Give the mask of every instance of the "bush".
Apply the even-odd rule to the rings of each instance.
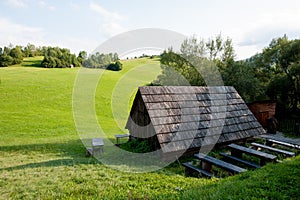
[[[149,140],[134,139],[136,140],[129,141],[125,143],[121,144],[120,148],[121,148],[130,152],[139,153],[144,153],[153,151],[149,142],[147,141]]]
[[[110,65],[106,68],[109,70],[115,71],[119,71],[122,70],[122,63],[118,61],[117,61],[114,63],[108,64]]]

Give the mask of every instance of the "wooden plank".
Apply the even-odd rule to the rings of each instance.
[[[242,168],[232,164],[226,162],[221,160],[219,160],[210,156],[204,155],[206,154],[199,153],[198,154],[194,154],[194,157],[198,159],[211,164],[216,166],[233,173],[239,173],[247,171],[246,169]]]
[[[277,140],[272,139],[268,139],[268,142],[272,142],[272,143],[288,147],[290,147],[300,150],[300,145],[294,144],[288,143],[290,142],[285,142]]]
[[[268,141],[268,142],[284,146],[289,147],[290,147],[300,150],[300,144],[294,142],[293,140],[289,139],[280,138],[269,135],[261,135],[260,137]]]
[[[242,146],[234,144],[231,144],[227,146],[232,149],[232,155],[234,155],[233,152],[240,153],[240,154],[245,153],[254,156],[259,157],[261,160],[261,165],[264,165],[266,160],[269,161],[275,161],[277,157],[277,156],[270,154],[255,150]],[[235,156],[238,157],[240,156]]]
[[[267,150],[282,154],[292,157],[296,156],[295,155],[295,153],[293,152],[283,150],[275,148],[268,146],[253,142],[253,143],[250,144],[253,146],[258,147],[263,149],[267,149]]]
[[[203,169],[197,167],[193,165],[192,166],[192,162],[188,162],[186,163],[182,163],[182,167],[183,166],[186,168],[186,172],[190,171],[190,170],[198,173],[202,175],[201,176],[205,175],[203,176],[211,178],[213,177],[213,174]]]
[[[231,160],[241,163],[249,167],[254,168],[261,168],[261,166],[249,161],[244,160],[233,156],[225,153],[221,152],[220,155]]]

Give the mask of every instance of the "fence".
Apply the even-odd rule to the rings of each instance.
[[[285,119],[287,120],[283,120],[279,121],[279,125],[278,130],[282,132],[295,134],[300,135],[300,119]]]

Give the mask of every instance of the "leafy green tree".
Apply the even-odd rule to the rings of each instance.
[[[115,71],[119,71],[122,70],[122,63],[119,61],[114,62],[116,63],[112,63],[106,68],[109,70]]]
[[[299,63],[300,61],[300,39],[289,40],[285,34],[284,36],[276,39],[273,39],[267,48],[264,49],[260,57],[259,61],[261,64],[261,68],[265,71],[266,76],[270,77],[267,86],[267,93],[269,97],[286,106],[286,108],[296,112],[299,110],[300,98],[300,73],[299,75],[300,67]]]
[[[77,59],[80,64],[83,64],[84,61],[87,57],[87,52],[85,51],[80,51],[78,55]]]
[[[12,65],[13,61],[13,58],[10,56],[5,53],[7,52],[4,52],[4,53],[0,55],[0,67],[6,67]]]
[[[254,66],[251,65],[243,61],[238,61],[240,62],[233,62],[229,65],[226,68],[223,74],[224,85],[228,85],[236,87],[235,88],[242,97],[246,102],[251,102],[257,100],[258,100],[264,97],[264,90],[261,90],[260,83],[257,77],[256,78],[255,70]]]
[[[23,54],[21,50],[21,47],[19,46],[14,47],[12,50],[11,48],[10,55],[13,60],[12,59],[12,64],[20,64],[22,62],[23,58]]]
[[[234,51],[232,45],[232,41],[228,38],[224,41],[220,34],[214,39],[210,39],[206,42],[202,39],[199,40],[194,36],[183,41],[179,53],[175,53],[172,49],[163,52],[160,59],[162,71],[162,75],[158,76],[158,80],[155,80],[153,84],[158,85],[198,85],[198,86],[207,84],[212,85],[218,85],[222,84],[222,80],[220,80],[218,71],[223,66],[222,74],[228,64],[234,62]]]
[[[95,52],[97,53],[93,54],[88,58],[83,61],[82,66],[89,68],[100,68],[105,69],[110,66],[108,65],[115,64],[114,62],[118,61],[118,55],[115,53],[104,54],[99,52]]]
[[[62,68],[77,67],[81,66],[81,63],[80,63],[75,55],[76,54],[72,54],[69,49],[56,47],[46,47],[48,48],[43,48],[44,54],[44,59],[42,62],[42,66],[48,68]]]

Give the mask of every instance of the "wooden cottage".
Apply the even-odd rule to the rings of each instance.
[[[233,87],[226,86],[216,87],[173,86],[147,86],[139,87],[135,98],[132,107],[126,126],[133,138],[143,138],[149,140],[155,149],[161,149],[161,152],[166,155],[176,152],[187,152],[197,150],[201,148],[237,141],[259,135],[264,133],[264,128],[260,125],[243,100]]]
[[[248,105],[249,108],[256,118],[261,124],[264,128],[267,128],[268,123],[267,120],[275,116],[276,104],[275,102],[271,101],[256,101],[249,104]]]

